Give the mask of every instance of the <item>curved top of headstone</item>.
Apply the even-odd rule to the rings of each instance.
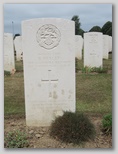
[[[4,33],[4,35],[8,35],[13,36],[13,34],[11,33]]]
[[[86,34],[104,34],[101,32],[85,32],[87,33],[83,33]]]
[[[15,37],[14,41],[19,40],[23,39],[22,38],[22,36],[18,36],[16,37]]]
[[[84,33],[84,38],[86,34],[86,36],[97,35],[103,35],[103,33],[101,32],[86,32],[88,33]]]
[[[38,44],[45,49],[49,49],[49,50],[58,46],[60,42],[61,38],[61,31],[62,29],[62,31],[66,28],[67,31],[70,31],[70,28],[71,26],[74,27],[74,23],[76,22],[73,21],[68,19],[58,18],[36,18],[34,19],[33,19],[22,21],[22,27],[25,27],[26,29],[27,30],[26,26],[27,27],[29,27],[29,32],[31,32],[32,31],[36,33],[36,37],[35,37]],[[60,27],[61,29],[60,31]],[[67,29],[68,27],[68,30]],[[73,29],[74,31],[74,28]]]
[[[108,36],[110,35],[104,34],[102,35],[104,36]]]
[[[82,36],[80,35],[74,35],[77,37],[82,38]]]
[[[69,19],[59,18],[34,18],[32,19],[24,20],[21,22],[29,22],[43,20],[41,21],[47,20],[45,21],[51,20],[49,21],[53,20],[51,21],[55,20],[58,21],[62,21],[75,22]]]

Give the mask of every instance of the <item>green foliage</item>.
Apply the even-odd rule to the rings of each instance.
[[[107,22],[103,25],[102,30],[101,30],[103,34],[108,34],[106,35],[110,34],[111,37],[112,35],[112,22],[109,21]]]
[[[26,134],[25,133],[18,130],[10,132],[6,135],[5,140],[5,147],[8,148],[24,148],[29,146],[29,145]]]
[[[110,133],[111,135],[112,131],[112,114],[111,113],[106,115],[103,117],[102,123],[103,131],[108,134]]]
[[[6,76],[10,76],[11,74],[11,72],[9,71],[4,71],[4,75]]]
[[[15,34],[14,36],[14,40],[17,36],[20,36],[20,34]]]
[[[101,32],[101,27],[97,26],[92,27],[89,31],[90,32]]]
[[[75,69],[76,73],[82,70],[83,66],[83,60],[79,60],[78,58],[75,58]]]
[[[23,72],[19,72],[19,73],[16,72],[15,74],[7,77],[6,75],[4,78],[4,110],[5,116],[9,116],[10,114],[17,115],[17,114],[21,115],[25,115],[25,104],[24,89],[24,83]]]
[[[108,70],[105,68],[97,67],[99,68],[95,67],[89,67],[85,66],[87,67],[82,68],[82,73],[90,73],[94,72],[101,73],[107,73]]]
[[[111,27],[107,30],[106,34],[110,36],[112,36],[112,27]]]
[[[80,28],[78,34],[79,36],[80,34],[83,38],[84,36],[85,31],[84,30]]]
[[[93,139],[95,136],[95,130],[94,126],[86,116],[82,114],[69,112],[64,112],[63,116],[60,116],[55,119],[55,121],[53,121],[50,129],[50,136],[51,136],[58,139],[64,141],[62,142],[78,144],[82,142],[83,141],[87,141],[89,139]]]
[[[23,72],[23,61],[17,61],[15,62],[16,72]]]
[[[82,74],[78,73],[76,75],[76,111],[81,112],[90,113],[96,114],[94,115],[101,113],[99,114],[104,114],[112,111],[112,74],[101,73],[93,74],[87,73],[89,74],[81,73]]]
[[[80,20],[78,16],[76,15],[74,15],[71,20],[75,21],[75,35],[79,35],[80,26],[81,24],[79,20]]]
[[[76,74],[79,70],[79,65],[78,61],[79,61],[76,57],[75,59],[75,66]]]

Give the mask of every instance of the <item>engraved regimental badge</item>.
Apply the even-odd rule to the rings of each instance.
[[[56,26],[49,24],[45,24],[47,25],[44,25],[38,29],[36,36],[37,41],[41,47],[45,48],[46,49],[51,49],[57,46],[58,46],[59,43],[61,38],[61,34],[59,30]]]

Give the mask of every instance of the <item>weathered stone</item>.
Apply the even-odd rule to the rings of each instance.
[[[99,32],[87,32],[89,33],[84,33],[84,67],[102,67],[103,65],[103,60],[102,62],[103,56],[103,34]]]
[[[25,93],[26,115],[26,122],[28,126],[50,126],[51,122],[58,116],[62,115],[64,111],[70,111],[75,112],[75,53],[72,51],[75,51],[75,28],[74,21],[62,19],[47,18],[47,19],[41,18],[43,19],[34,19],[22,22],[22,45],[24,65],[24,71]]]
[[[4,70],[7,71],[11,72],[11,74],[14,74],[15,72],[15,61],[14,56],[13,41],[13,35],[10,33],[4,33]]]
[[[75,35],[75,57],[80,60],[82,59],[82,55],[83,43],[83,39],[81,35]]]
[[[104,59],[108,59],[109,47],[109,36],[107,35],[103,35],[103,57]]]
[[[21,61],[22,59],[22,36],[17,36],[14,41],[14,43],[16,54],[16,59],[17,61]]]

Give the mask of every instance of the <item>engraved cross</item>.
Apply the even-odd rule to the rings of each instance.
[[[48,86],[49,98],[53,97],[52,96],[51,87],[51,83],[55,83],[56,82],[57,84],[58,80],[59,79],[51,79],[51,70],[48,70],[48,79],[42,79],[41,81],[44,83],[48,83]]]

